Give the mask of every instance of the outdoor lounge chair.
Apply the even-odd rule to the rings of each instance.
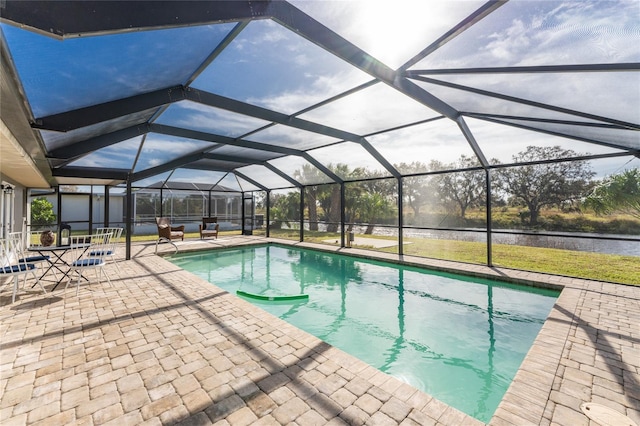
[[[203,224],[199,225],[200,238],[202,239],[206,237],[212,237],[217,238],[219,230],[219,225],[217,222],[217,217],[210,218],[212,217],[207,218],[203,217],[202,220]]]
[[[172,226],[170,223],[170,219],[166,217],[157,217],[156,220],[158,231],[159,241],[164,239],[169,241],[177,239],[184,240],[184,225],[176,226]]]
[[[156,217],[156,221],[158,230],[158,238],[156,241],[156,254],[157,252],[159,242],[167,242],[172,244],[177,252],[178,250],[177,246],[173,242],[172,240],[179,239],[183,241],[184,239],[184,225],[176,226],[172,226],[170,223],[170,219],[166,217]]]

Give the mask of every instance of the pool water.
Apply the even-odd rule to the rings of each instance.
[[[505,283],[328,253],[276,245],[263,245],[203,252],[179,254],[169,259],[175,264],[234,294],[239,291],[266,296],[286,296],[307,294],[309,299],[274,302],[247,299],[265,310],[387,373],[484,422],[489,421],[550,311],[558,295],[557,291],[518,286]]]

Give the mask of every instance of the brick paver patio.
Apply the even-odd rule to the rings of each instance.
[[[0,425],[40,424],[44,425],[87,424],[137,425],[141,424],[298,425],[350,424],[391,425],[478,425],[482,423],[468,416],[194,276],[154,254],[154,243],[133,244],[131,261],[120,261],[121,276],[112,275],[113,287],[94,283],[82,286],[78,298],[74,289],[59,289],[44,296],[36,290],[21,293],[13,305],[7,287],[0,295]],[[406,257],[404,260],[439,268],[461,268],[472,274],[499,276],[524,283],[540,282],[565,288],[490,423],[497,425],[591,425],[581,410],[581,403],[594,402],[611,408],[640,424],[640,287],[635,287]],[[227,237],[217,240],[179,242],[180,250],[265,241],[258,237]],[[350,253],[398,260],[397,256],[350,249]],[[162,245],[161,252],[172,252],[170,245]]]

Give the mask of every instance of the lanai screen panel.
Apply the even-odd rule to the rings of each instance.
[[[349,142],[345,142],[309,151],[309,154],[341,178],[347,180],[353,180],[377,176],[375,177],[390,176],[391,172],[387,170],[368,152],[359,144]]]
[[[46,147],[50,152],[62,148],[67,147],[76,143],[81,143],[89,139],[146,123],[152,117],[156,110],[156,108],[141,111],[121,117],[105,121],[95,124],[64,132],[42,130],[40,132]]]
[[[367,138],[375,149],[394,166],[402,174],[413,174],[433,171],[433,162],[452,163],[462,155],[475,156],[474,152],[457,125],[453,120],[442,118],[425,123],[375,135]]]
[[[519,66],[592,64],[635,62],[640,61],[637,26],[638,18],[638,6],[636,1],[610,1],[586,0],[582,1],[510,1],[501,6],[496,12],[489,15],[411,68],[415,70],[430,69]],[[499,75],[498,81],[504,77]]]
[[[257,186],[238,176],[237,181],[241,190],[244,192],[259,191],[263,190]]]
[[[162,134],[149,133],[146,137],[138,160],[136,164],[135,171],[140,171],[152,167],[158,166],[181,157],[213,146],[212,143]]]
[[[117,143],[95,151],[75,161],[69,162],[69,166],[85,167],[114,168],[132,170],[143,137],[139,136],[122,142]]]
[[[438,117],[440,114],[412,99],[383,83],[378,83],[301,115],[300,118],[359,134],[366,135],[391,128]]]
[[[232,137],[239,137],[253,130],[260,128],[270,122],[256,118],[189,101],[181,101],[171,104],[159,117],[154,123],[225,136]]]
[[[271,160],[269,163],[285,173],[303,185],[314,185],[334,182],[331,178],[321,171],[315,166],[302,157],[292,156],[287,156],[282,158]]]
[[[165,182],[171,175],[173,171],[166,171],[156,175],[142,179],[137,180],[132,182],[132,187],[135,188],[158,187],[154,184]],[[121,187],[125,187],[122,184]]]
[[[612,72],[568,73],[521,73],[509,75],[502,75],[500,79],[490,78],[486,75],[454,75],[436,76],[436,80],[483,91],[566,109],[638,124],[639,113],[636,107],[640,105],[640,90],[632,90],[639,87],[640,82],[636,73],[630,72],[617,72],[612,76]]]
[[[217,45],[233,28],[233,24],[211,25],[74,38],[60,40],[2,24],[3,33],[12,46],[12,55],[34,115],[40,117],[128,97],[185,83],[210,54],[212,47]]]
[[[250,22],[243,31],[193,83],[193,87],[287,114],[292,114],[371,79],[370,77],[307,40],[301,37],[272,20],[259,20]]]
[[[574,137],[602,143],[601,145],[595,144],[589,149],[595,152],[600,152],[599,146],[607,146],[608,143],[614,143],[618,146],[634,149],[640,148],[640,132],[632,128],[622,128],[622,126],[608,125],[578,125],[552,122],[550,123],[543,122],[531,123],[529,120],[521,119],[502,118],[495,121],[511,125],[523,127],[528,127],[560,135],[565,135],[570,138]]]
[[[275,146],[292,148],[300,150],[304,150],[324,146],[340,140],[337,138],[309,131],[282,125],[275,125],[259,132],[254,133],[246,137],[247,140],[264,143]]]
[[[582,111],[560,111],[553,107],[543,107],[511,100],[507,100],[457,89],[441,86],[419,81],[419,85],[460,110],[470,115],[503,118],[527,119],[529,128],[545,130],[550,122],[565,122],[565,135],[570,138],[583,133],[584,126],[590,124],[594,130],[592,134],[594,143],[600,142],[604,144],[609,144],[636,148],[640,147],[638,139],[640,124],[636,123],[621,123],[613,117],[594,116]],[[640,110],[640,104],[625,105],[625,107]],[[615,132],[621,128],[628,128],[629,132]],[[572,122],[576,122],[576,127],[568,126]],[[613,132],[609,131],[605,125],[609,125]]]
[[[232,191],[241,191],[243,190],[237,177],[234,175],[230,173],[226,173],[220,182],[217,184],[224,187]]]
[[[244,167],[238,169],[238,172],[252,180],[268,188],[278,188],[293,187],[292,183],[272,171],[264,166],[260,165],[252,165]]]
[[[618,149],[551,135],[515,127],[501,125],[481,120],[467,119],[468,124],[479,146],[482,150],[490,164],[513,163],[518,153],[526,150],[530,146],[545,148],[557,146],[572,153],[568,158],[587,155],[610,154],[623,152]]]

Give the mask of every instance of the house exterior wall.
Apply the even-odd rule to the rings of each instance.
[[[26,189],[0,172],[0,181],[3,186],[11,186],[13,190],[10,192],[0,191],[0,238],[4,238],[10,232],[21,232],[25,226],[25,222],[28,216],[26,205]]]

